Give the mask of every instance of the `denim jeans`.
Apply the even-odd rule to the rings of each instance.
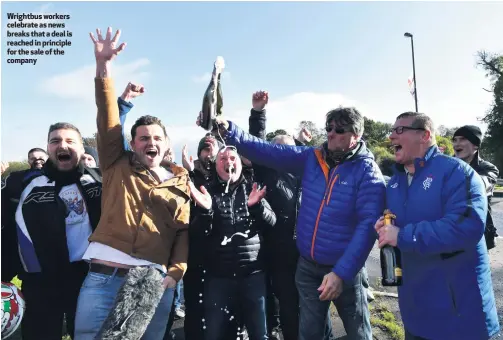
[[[176,310],[177,309],[181,308],[185,301],[184,300],[184,289],[183,280],[181,280],[177,283],[176,288],[176,292],[174,302]]]
[[[115,273],[111,275],[89,272],[82,286],[78,300],[75,325],[75,340],[93,340],[98,333],[103,323],[114,306],[115,302],[115,298],[125,278],[116,276]],[[173,303],[174,288],[167,288],[150,323],[141,339],[144,340],[162,340],[166,329],[168,320]]]
[[[266,312],[266,280],[264,272],[260,272],[243,277],[231,278],[209,277],[207,283],[204,288],[204,295],[200,301],[204,301],[204,324],[205,340],[219,340],[224,339],[230,325],[230,321],[234,320],[242,315],[242,319],[247,330],[250,340],[261,340],[268,339],[267,331]],[[234,338],[238,339],[237,330]]]
[[[325,275],[332,271],[333,266],[320,265],[300,257],[298,262],[296,276],[296,282],[299,293],[300,305],[299,340],[323,340],[326,329],[328,308],[329,310],[330,301],[322,301],[318,298],[320,294],[317,290],[321,284]],[[370,315],[367,298],[368,278],[365,267],[355,277],[353,282],[343,282],[343,290],[339,297],[333,302],[336,307],[343,324],[346,331],[348,340],[372,340],[372,332],[370,322]]]

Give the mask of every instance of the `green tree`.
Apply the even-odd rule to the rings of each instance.
[[[451,139],[443,136],[437,135],[436,138],[437,142],[437,146],[443,150],[443,153],[449,156],[453,156],[454,155],[454,151]]]
[[[92,137],[83,137],[83,144],[86,146],[88,146],[96,149],[97,147],[97,133],[94,133]]]
[[[377,121],[364,117],[364,129],[363,138],[368,146],[375,146],[380,145],[388,140],[392,126],[393,125],[389,123],[385,123]]]
[[[487,91],[493,93],[493,102],[483,118],[481,120],[487,124],[487,129],[481,149],[482,155],[499,168],[503,170],[503,148],[501,148],[501,141],[503,141],[503,55],[492,54],[486,51],[479,51],[477,57],[477,65],[481,67],[486,72],[486,76],[490,81],[491,90]]]
[[[459,127],[454,127],[450,128],[443,125],[441,125],[437,128],[437,132],[439,136],[445,137],[451,140],[455,132]]]
[[[19,161],[12,161],[14,162],[9,162],[9,166],[6,170],[2,175],[1,177],[4,178],[6,178],[10,173],[23,170],[29,169],[30,167],[27,161],[17,162]]]
[[[266,138],[267,141],[271,141],[272,139],[278,135],[288,135],[288,134],[285,130],[281,129],[279,129],[273,132],[267,133]]]
[[[323,144],[327,139],[327,134],[325,130],[321,128],[318,128],[314,122],[310,121],[301,121],[297,130],[297,134],[302,128],[305,128],[310,132],[312,136],[312,140],[308,143],[306,143],[306,145],[311,146],[318,146]]]
[[[392,176],[392,170],[391,166],[395,163],[394,160],[394,156],[390,151],[389,147],[381,146],[370,146],[370,149],[374,156],[376,162],[380,168],[383,174],[388,176]]]

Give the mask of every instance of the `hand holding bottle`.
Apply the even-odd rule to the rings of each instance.
[[[394,215],[385,212],[384,216],[381,216],[377,221],[375,225],[375,229],[379,236],[379,242],[378,246],[381,248],[386,245],[390,245],[396,248],[397,243],[399,228],[393,225],[392,219],[395,219]]]
[[[396,247],[399,229],[394,224],[396,217],[390,210],[386,209],[383,215],[376,223],[375,228],[379,235],[380,258],[382,273],[382,282],[383,286],[398,286],[402,285],[402,267],[401,254],[400,250]]]

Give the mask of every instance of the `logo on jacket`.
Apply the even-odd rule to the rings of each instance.
[[[78,189],[74,186],[67,189],[63,189],[60,193],[60,196],[66,206],[66,225],[80,223],[84,220],[85,214],[85,206],[83,198]]]
[[[423,186],[424,190],[426,190],[430,188],[431,186],[431,182],[432,184],[433,179],[432,175],[429,175],[423,182]]]
[[[389,186],[394,189],[398,187],[398,182],[396,182],[391,185]]]

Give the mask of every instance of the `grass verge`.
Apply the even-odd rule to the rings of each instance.
[[[403,327],[396,319],[394,314],[389,310],[385,304],[380,302],[377,298],[369,307],[371,315],[371,319],[370,320],[373,327],[377,327],[388,334],[392,340],[404,340],[405,338]]]

